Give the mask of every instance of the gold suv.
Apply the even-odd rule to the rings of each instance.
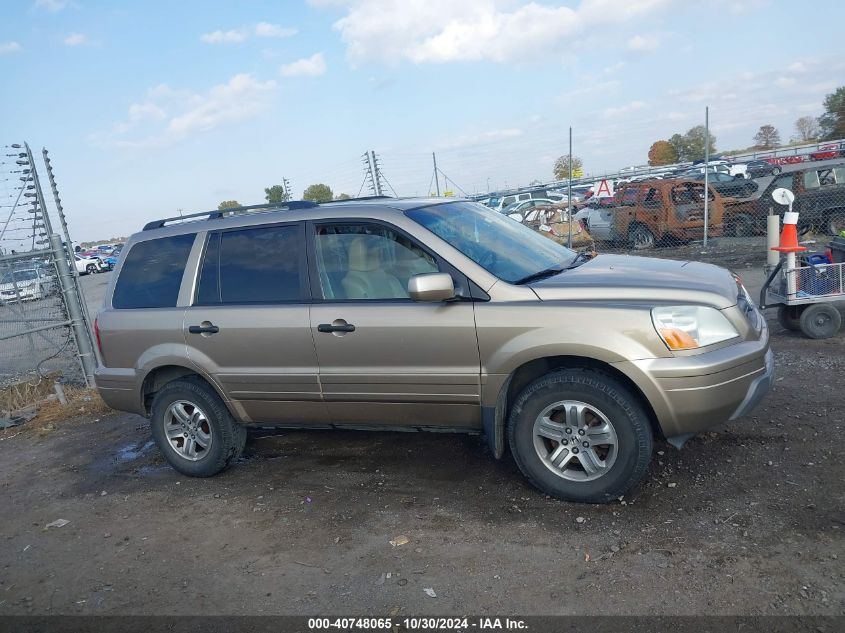
[[[283,208],[245,208],[153,221],[128,241],[95,324],[100,360],[95,379],[102,397],[110,406],[150,417],[152,436],[172,467],[189,476],[211,476],[222,470],[243,450],[249,426],[459,431],[484,434],[496,459],[509,450],[527,478],[542,491],[562,499],[601,503],[623,494],[641,478],[651,458],[654,435],[678,445],[700,430],[747,414],[771,387],[773,368],[766,324],[739,281],[728,270],[708,264],[616,255],[580,256],[509,218],[473,202],[436,199],[373,199],[324,204],[292,201]]]

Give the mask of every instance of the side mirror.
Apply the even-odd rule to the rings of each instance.
[[[429,273],[425,274],[421,274],[411,277],[408,283],[408,292],[410,297],[413,301],[424,302],[437,302],[449,300],[455,297],[454,282],[450,275],[446,273]]]

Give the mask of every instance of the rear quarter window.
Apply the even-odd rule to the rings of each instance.
[[[112,306],[116,309],[130,309],[175,307],[186,263],[196,235],[192,233],[150,240],[137,243],[127,253],[116,284],[112,298]]]

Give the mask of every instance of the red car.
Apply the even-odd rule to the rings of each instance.
[[[833,159],[845,155],[845,143],[829,143],[831,144],[820,145],[819,151],[809,154],[811,160],[822,160]]]
[[[773,165],[779,165],[796,164],[804,162],[805,159],[804,156],[796,155],[791,156],[771,157],[764,157],[763,159]]]

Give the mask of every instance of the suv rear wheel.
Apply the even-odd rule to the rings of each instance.
[[[235,422],[225,405],[216,392],[204,380],[187,378],[170,382],[155,394],[151,409],[151,429],[154,440],[166,459],[175,470],[187,476],[200,477],[212,476],[225,469],[232,459],[241,454],[246,440],[246,428]]]
[[[637,399],[625,386],[610,376],[590,369],[569,369],[550,374],[533,381],[517,398],[510,415],[508,433],[511,450],[520,469],[533,485],[548,494],[563,500],[598,503],[607,502],[625,493],[641,479],[650,461],[653,447],[652,430],[646,413]]]
[[[636,250],[641,250],[653,248],[656,240],[654,235],[645,225],[637,224],[629,231],[629,246]]]

